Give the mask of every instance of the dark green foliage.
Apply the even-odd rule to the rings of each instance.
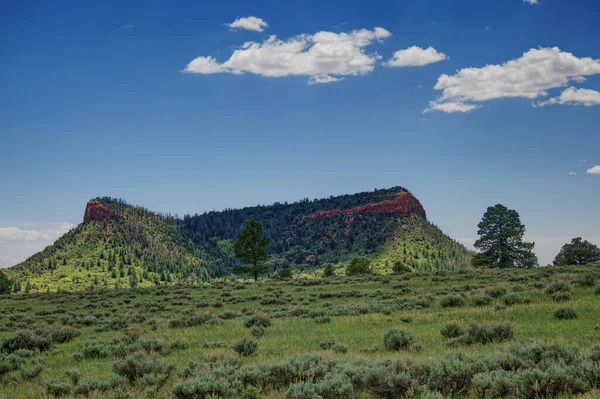
[[[521,224],[519,215],[515,210],[511,210],[500,204],[488,208],[481,221],[478,225],[478,235],[481,237],[476,241],[474,245],[480,252],[473,257],[473,265],[476,267],[494,267],[505,268],[518,267],[527,268],[536,266],[538,262],[536,257],[533,252],[534,243],[523,242],[523,237],[525,233],[525,226]]]
[[[12,290],[13,284],[3,271],[0,270],[0,295],[5,295],[10,294]]]
[[[327,264],[323,270],[323,277],[333,277],[335,274],[335,269],[333,265],[331,264]]]
[[[504,287],[494,286],[495,287],[490,287],[485,290],[486,294],[493,298],[499,298],[503,296],[507,293],[507,291]]]
[[[449,296],[445,296],[440,299],[440,306],[444,308],[451,307],[461,307],[465,305],[465,300],[463,297],[456,295],[447,295]]]
[[[558,308],[554,313],[554,318],[559,319],[563,319],[567,320],[570,319],[574,319],[578,317],[577,313],[574,308],[569,307],[565,307],[563,308]]]
[[[55,397],[59,397],[68,395],[71,391],[71,389],[70,385],[63,382],[57,381],[51,381],[46,384],[46,390],[48,394],[53,396]]]
[[[546,293],[550,295],[551,295],[557,292],[569,292],[571,291],[571,287],[569,283],[564,281],[556,281],[552,283],[546,288]]]
[[[265,273],[269,270],[268,266],[263,263],[267,260],[268,252],[267,247],[271,239],[264,235],[263,227],[261,223],[251,219],[247,221],[243,230],[238,234],[237,239],[233,246],[235,257],[239,259],[244,265],[234,267],[234,273],[245,275],[251,275],[256,282],[259,276]]]
[[[389,350],[396,351],[401,349],[420,350],[422,346],[416,341],[411,333],[405,330],[398,328],[391,328],[384,334],[383,341],[383,346]]]
[[[466,331],[464,335],[459,338],[461,342],[468,345],[477,344],[488,344],[494,342],[501,342],[513,339],[514,337],[514,332],[512,327],[510,324],[502,323],[496,324],[482,324],[484,325],[473,324]]]
[[[13,354],[6,356],[0,354],[0,384],[4,375],[14,371],[19,370],[22,366],[24,362],[22,358],[15,354]]]
[[[162,380],[166,380],[174,370],[174,365],[166,365],[159,361],[154,360],[142,353],[136,353],[114,363],[113,364],[113,370],[116,374],[124,377],[128,380],[130,384],[134,384],[138,380],[147,377],[161,378]]]
[[[440,332],[444,337],[449,338],[458,338],[464,335],[466,330],[456,323],[448,323]]]
[[[393,267],[393,272],[398,274],[407,273],[411,273],[412,271],[412,269],[408,266],[403,263],[404,262],[399,261],[395,261]]]
[[[18,350],[23,349],[46,351],[52,347],[52,339],[47,335],[39,335],[35,332],[29,331],[22,331],[11,337],[3,338],[0,342],[0,352],[13,353]]]
[[[363,274],[367,274],[371,272],[371,260],[364,258],[354,258],[348,265],[346,268],[346,274],[349,276],[354,276]]]
[[[258,348],[258,342],[248,339],[244,337],[244,338],[240,340],[233,343],[232,349],[241,356],[250,356],[255,353]]]
[[[280,279],[285,280],[289,280],[293,278],[293,273],[291,269],[287,268],[286,269],[282,269],[278,270],[277,277]]]
[[[600,260],[600,248],[586,240],[584,240],[580,237],[572,238],[571,242],[564,245],[563,246],[553,262],[554,266],[561,266],[585,264],[594,262]]]

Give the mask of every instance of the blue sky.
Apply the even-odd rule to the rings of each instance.
[[[409,189],[422,201],[432,222],[467,245],[476,238],[476,226],[487,207],[500,202],[519,211],[542,264],[550,262],[563,243],[578,235],[600,244],[600,164],[600,25],[600,3],[594,0],[488,1],[484,0],[382,1],[378,2],[256,1],[118,1],[19,1],[6,5],[0,17],[0,227],[0,267],[10,266],[45,246],[81,220],[87,199],[108,194],[155,210],[182,214],[355,192],[400,185]]]

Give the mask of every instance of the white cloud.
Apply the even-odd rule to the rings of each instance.
[[[505,98],[524,98],[533,99],[548,95],[547,90],[565,86],[572,81],[581,81],[582,77],[596,74],[600,74],[600,60],[595,60],[591,58],[579,58],[570,53],[561,51],[558,47],[548,48],[531,49],[518,59],[512,60],[500,65],[489,65],[479,68],[465,68],[458,71],[452,76],[444,74],[440,76],[434,88],[442,91],[441,96],[434,102],[440,104],[448,102],[469,105],[473,103]],[[444,107],[438,106],[433,108],[444,111]],[[447,107],[452,110],[457,107]]]
[[[425,113],[437,110],[448,113],[467,113],[480,107],[479,105],[465,103],[463,102],[445,102],[431,101],[428,108],[424,110],[424,114]]]
[[[574,172],[569,172],[568,175],[575,175],[578,173]]]
[[[574,87],[570,87],[562,92],[560,96],[552,98],[546,101],[538,102],[536,106],[542,106],[558,104],[567,105],[582,105],[587,107],[595,105],[600,105],[600,92],[587,89],[577,89]]]
[[[524,0],[522,1],[531,5],[533,5],[542,4],[538,1],[540,0]]]
[[[232,29],[241,29],[253,31],[263,32],[264,28],[268,27],[267,22],[260,18],[253,16],[238,18],[233,22],[227,25]]]
[[[590,174],[600,174],[600,165],[597,165],[587,170],[587,173]]]
[[[47,224],[36,229],[24,229],[14,226],[0,227],[0,268],[9,267],[14,265],[24,260],[28,257],[50,245],[57,239],[76,225],[68,222],[60,222]]]
[[[447,55],[438,51],[432,47],[425,49],[415,46],[402,50],[396,51],[392,58],[383,64],[384,66],[393,67],[408,67],[421,66],[442,61],[448,59]]]
[[[296,36],[284,41],[273,35],[261,43],[253,42],[248,42],[235,50],[229,59],[222,63],[218,63],[215,58],[208,56],[197,57],[186,66],[185,72],[202,74],[223,73],[231,73],[235,74],[250,73],[267,77],[308,76],[310,83],[327,83],[339,81],[341,76],[352,76],[369,74],[374,68],[378,55],[365,52],[365,48],[375,41],[380,41],[391,36],[390,32],[382,28],[378,27],[372,30],[363,29],[345,33],[337,33],[322,31],[312,35],[304,34]]]

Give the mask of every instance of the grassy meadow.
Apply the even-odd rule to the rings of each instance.
[[[98,289],[72,293],[14,295],[0,298],[0,398],[288,398],[292,399],[343,398],[487,398],[596,397],[595,390],[600,387],[600,265],[585,266],[523,270],[487,270],[311,279],[248,281],[222,280],[199,286],[179,285],[132,289]]]

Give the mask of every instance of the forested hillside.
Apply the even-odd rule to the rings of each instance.
[[[73,290],[96,286],[118,287],[155,285],[177,281],[198,282],[230,274],[237,261],[233,255],[232,244],[246,221],[252,219],[261,222],[270,241],[268,265],[271,271],[289,268],[298,272],[311,273],[328,264],[341,268],[352,259],[359,256],[370,258],[375,270],[386,273],[392,271],[394,265],[414,270],[454,270],[468,266],[471,255],[464,247],[444,234],[426,219],[426,212],[418,200],[404,188],[394,188],[311,201],[307,199],[290,204],[282,203],[185,216],[181,218],[152,212],[142,207],[129,205],[123,200],[105,197],[88,201],[84,216],[84,222],[60,238],[56,243],[11,269],[8,274],[15,280],[15,291],[54,291],[58,289]]]

